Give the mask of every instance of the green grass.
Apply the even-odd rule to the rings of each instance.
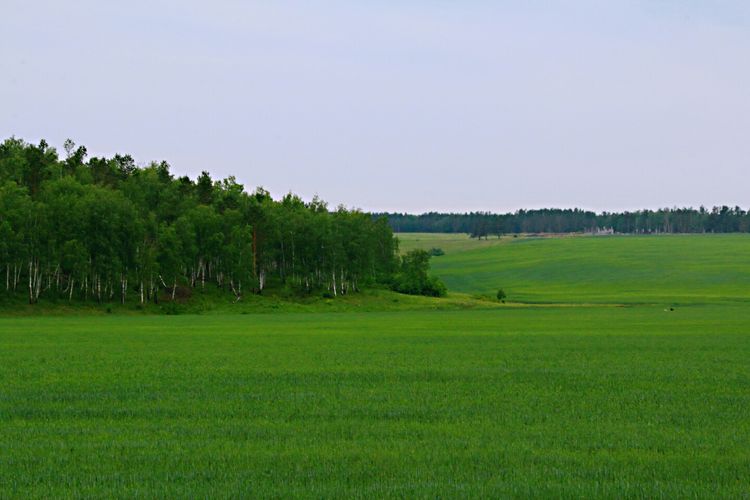
[[[505,243],[512,237],[505,237],[501,238],[493,237],[486,239],[479,240],[470,238],[468,234],[458,233],[399,233],[395,236],[399,239],[399,249],[402,253],[416,249],[421,249],[428,250],[434,247],[443,249],[446,253],[451,254],[468,250],[473,250],[479,248],[490,247]]]
[[[122,496],[177,497],[321,497],[325,496],[412,497],[742,497],[750,494],[747,479],[750,475],[750,375],[749,308],[729,305],[684,307],[672,313],[653,307],[548,307],[473,311],[205,316],[130,316],[0,319],[0,497]]]
[[[750,235],[699,235],[637,236],[495,239],[479,242],[455,235],[432,235],[426,240],[423,235],[410,236],[401,234],[402,246],[406,248],[444,246],[447,255],[431,259],[433,272],[444,280],[450,291],[494,295],[498,288],[504,288],[510,301],[558,303],[641,303],[675,304],[737,301],[750,303]],[[447,242],[441,246],[441,237]]]
[[[161,310],[115,306],[0,303],[0,407],[0,498],[101,497],[289,497],[742,498],[750,497],[750,258],[750,237],[743,235],[639,237],[507,238],[478,242],[459,235],[401,235],[402,249],[442,247],[447,255],[432,259],[433,269],[453,290],[449,299],[411,297],[377,289],[339,299],[246,296],[239,304],[213,293],[198,293],[173,316],[147,314]],[[512,302],[504,305],[471,297],[492,295],[502,285]]]
[[[213,286],[207,286],[204,292],[197,288],[191,297],[183,301],[172,302],[164,300],[159,304],[148,303],[142,306],[133,299],[123,305],[116,302],[101,303],[77,301],[69,302],[65,299],[46,298],[31,306],[22,294],[8,296],[0,293],[0,316],[26,316],[101,315],[114,314],[118,315],[193,314],[207,315],[304,312],[361,312],[425,310],[458,310],[496,308],[501,306],[496,302],[462,293],[455,293],[446,298],[439,299],[428,297],[404,295],[385,289],[372,288],[360,292],[332,298],[324,298],[321,294],[303,295],[284,295],[278,290],[267,290],[263,295],[247,294],[238,302],[232,294],[217,289]]]

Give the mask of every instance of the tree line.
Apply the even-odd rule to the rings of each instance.
[[[271,284],[306,293],[320,289],[333,296],[350,293],[372,283],[392,283],[402,264],[397,257],[397,242],[386,220],[340,206],[332,211],[321,199],[305,202],[291,193],[276,201],[262,187],[249,194],[233,177],[215,181],[205,170],[195,181],[186,176],[174,177],[167,162],[154,162],[140,168],[130,155],[89,158],[85,147],[66,141],[62,157],[44,141],[34,145],[13,137],[0,144],[0,270],[6,294],[24,293],[32,304],[47,296],[75,300],[158,302],[160,297],[173,299],[182,290],[213,285],[239,298],[247,291],[261,293]]]
[[[721,206],[711,208],[666,208],[655,210],[642,210],[631,212],[606,212],[598,213],[577,209],[554,209],[520,210],[514,213],[498,214],[487,212],[457,213],[441,213],[433,212],[417,215],[398,213],[374,213],[373,218],[386,217],[394,232],[427,232],[466,233],[479,238],[494,235],[525,233],[594,233],[603,231],[626,234],[685,233],[717,233],[750,232],[750,213],[738,207]]]

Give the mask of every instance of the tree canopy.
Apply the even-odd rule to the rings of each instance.
[[[340,206],[333,211],[319,198],[306,202],[291,193],[276,201],[262,188],[249,193],[232,177],[215,181],[206,170],[195,180],[173,175],[167,162],[153,162],[140,168],[130,155],[116,155],[112,158],[88,157],[86,149],[66,140],[64,159],[43,140],[37,146],[12,137],[0,144],[0,268],[5,276],[5,293],[25,293],[32,304],[46,296],[99,301],[158,301],[160,297],[174,298],[180,288],[216,286],[239,298],[247,291],[261,293],[269,284],[293,288],[305,294],[320,288],[335,296],[350,293],[372,283],[390,283],[397,266],[397,243],[386,220]]]
[[[478,239],[492,235],[523,233],[585,233],[608,232],[634,234],[677,233],[715,233],[750,232],[750,213],[739,207],[717,206],[712,208],[664,208],[656,210],[647,209],[631,212],[606,212],[598,213],[577,209],[553,209],[519,210],[513,213],[499,214],[487,212],[457,213],[442,213],[432,212],[419,215],[396,213],[378,213],[372,215],[376,218],[386,217],[395,232],[467,233]]]
[[[428,251],[417,249],[408,252],[402,256],[400,266],[394,278],[394,289],[402,293],[416,295],[422,295],[438,297],[446,295],[447,291],[446,287],[439,278],[429,275],[429,262],[431,255]]]

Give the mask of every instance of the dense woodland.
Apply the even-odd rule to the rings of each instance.
[[[173,176],[166,161],[139,168],[130,155],[116,155],[111,158],[88,157],[86,149],[66,140],[64,158],[42,141],[37,146],[12,137],[0,144],[0,264],[4,294],[24,293],[32,304],[44,297],[142,303],[174,298],[177,293],[188,293],[193,288],[218,287],[240,298],[245,291],[262,292],[269,284],[291,288],[304,294],[318,289],[333,296],[349,293],[373,282],[390,283],[399,270],[394,236],[385,219],[374,219],[368,214],[340,207],[332,211],[318,198],[306,203],[291,194],[276,202],[261,188],[249,195],[232,177],[218,181],[205,172],[196,180]]]
[[[520,210],[514,213],[500,214],[477,212],[463,214],[434,212],[417,215],[394,213],[373,214],[374,218],[386,217],[395,232],[468,233],[475,237],[520,233],[579,233],[609,231],[626,234],[677,233],[711,233],[750,232],[750,214],[739,207],[722,206],[709,209],[677,208],[617,213],[604,212],[599,214],[578,209],[556,209]]]

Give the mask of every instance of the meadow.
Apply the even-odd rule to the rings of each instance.
[[[393,295],[378,293],[374,310],[354,301],[336,311],[277,309],[272,314],[132,315],[73,315],[0,318],[0,497],[154,496],[159,497],[516,497],[744,498],[750,495],[750,314],[743,282],[750,239],[737,236],[529,239],[474,242],[456,240],[452,249],[437,235],[427,245],[445,247],[446,255],[433,260],[435,272],[462,295],[407,303],[404,310],[384,310]],[[466,309],[470,296],[487,294],[504,285],[514,303]],[[545,258],[570,266],[555,274]],[[632,256],[633,260],[610,269],[618,256]],[[415,236],[408,246],[426,243]]]
[[[417,234],[399,234],[402,250],[437,247],[445,249],[446,255],[431,259],[433,271],[444,280],[450,291],[492,296],[502,287],[513,302],[557,303],[680,304],[721,302],[731,301],[750,304],[750,236],[743,234],[609,236],[492,238],[480,241],[472,240],[465,235]]]

